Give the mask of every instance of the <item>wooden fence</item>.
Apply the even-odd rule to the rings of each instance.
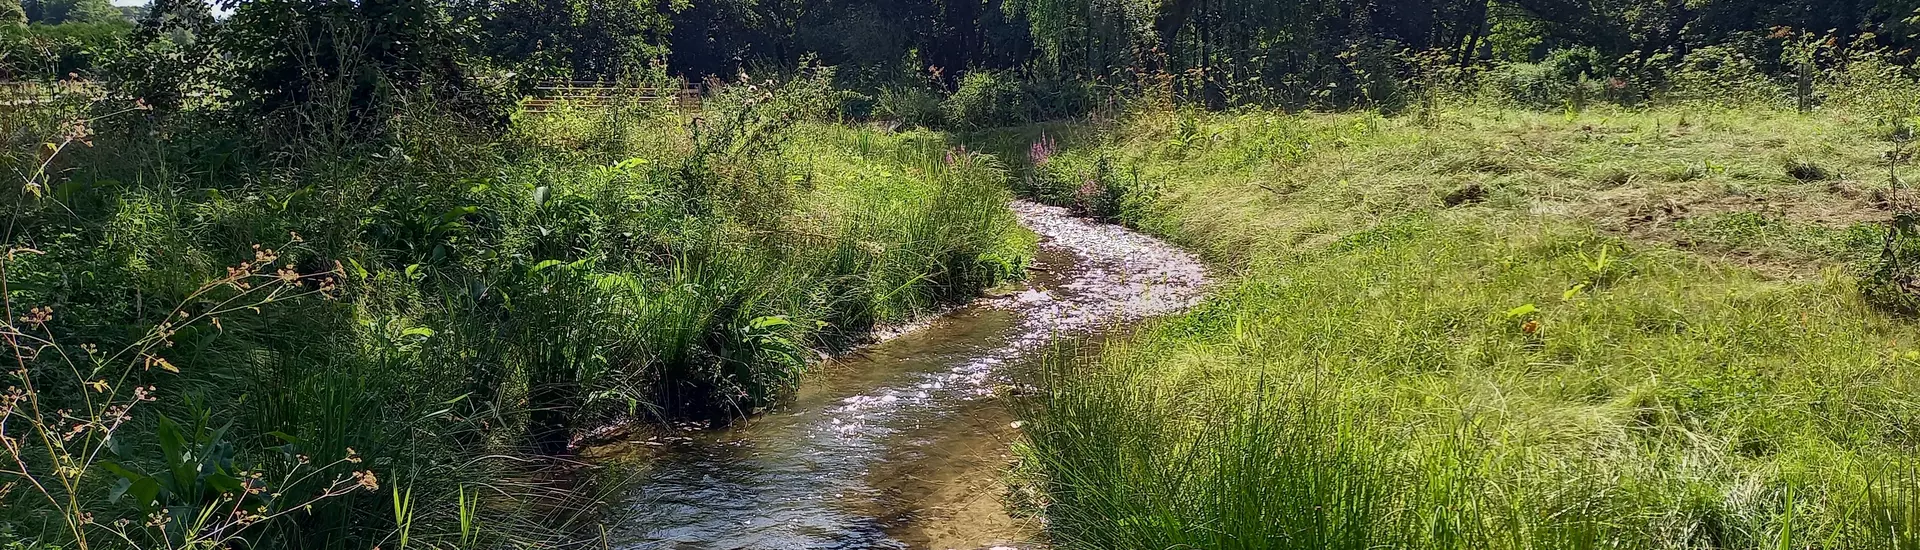
[[[522,105],[526,111],[536,113],[550,112],[562,104],[591,108],[611,107],[629,101],[672,100],[676,108],[692,111],[701,108],[702,90],[699,84],[684,81],[677,87],[629,86],[597,81],[556,81],[542,83],[534,87],[534,96],[523,100]],[[104,89],[95,83],[63,81],[51,84],[35,82],[0,82],[0,106],[20,106],[46,103],[61,95],[84,95],[91,98],[104,96]]]
[[[629,86],[597,81],[556,81],[543,83],[534,88],[535,96],[522,101],[523,108],[530,113],[549,112],[564,104],[573,106],[595,108],[615,106],[625,102],[638,100],[645,101],[671,99],[677,108],[684,110],[697,110],[701,107],[702,89],[698,84],[683,81],[679,87]]]
[[[60,96],[82,96],[90,100],[104,97],[105,91],[98,83],[75,81],[60,81],[52,83],[0,81],[0,106],[21,106],[48,103]]]

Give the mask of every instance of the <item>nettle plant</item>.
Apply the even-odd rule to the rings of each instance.
[[[149,548],[216,548],[236,540],[251,527],[303,509],[319,501],[379,486],[374,472],[354,467],[361,459],[351,451],[329,462],[316,463],[291,445],[281,448],[293,466],[270,478],[268,472],[236,465],[233,446],[224,440],[224,428],[209,429],[204,416],[186,427],[151,410],[163,395],[149,379],[180,374],[182,369],[166,357],[175,335],[188,327],[207,326],[222,331],[222,317],[253,312],[273,302],[310,297],[334,299],[343,276],[338,262],[325,271],[304,273],[275,250],[254,245],[251,259],[227,268],[226,273],[198,287],[161,321],[129,344],[111,351],[91,343],[63,343],[53,306],[16,304],[6,276],[42,251],[8,242],[0,256],[0,347],[6,355],[0,376],[0,500],[62,528],[50,531],[68,539],[39,542],[86,549],[98,546]],[[88,145],[84,122],[75,122],[61,144],[44,144],[38,168],[22,175],[24,200],[52,200],[39,191],[54,183],[47,166],[72,144]],[[122,433],[130,425],[155,426],[160,456],[123,464]]]

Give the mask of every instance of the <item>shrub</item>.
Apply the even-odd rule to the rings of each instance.
[[[1821,80],[1819,94],[1825,98],[1827,105],[1844,108],[1857,113],[1869,113],[1884,122],[1920,115],[1920,75],[1912,67],[1898,63],[1894,54],[1880,49],[1863,47],[1857,50],[1847,52],[1844,62],[1828,70]],[[1858,40],[1855,44],[1871,44],[1870,40]]]
[[[1337,56],[1340,61],[1349,85],[1333,93],[1327,98],[1333,107],[1362,106],[1386,113],[1398,112],[1412,103],[1414,99],[1408,80],[1416,74],[1416,62],[1399,42],[1388,40],[1364,40],[1351,45]]]
[[[1024,84],[1027,97],[1032,99],[1033,103],[1030,114],[1033,120],[1058,120],[1082,117],[1093,110],[1097,101],[1093,85],[1084,80],[1049,77],[1038,77],[1027,80]]]
[[[1054,139],[1043,135],[1029,150],[1030,171],[1023,180],[1020,191],[1025,195],[1046,203],[1066,206],[1078,214],[1106,222],[1132,225],[1144,220],[1145,208],[1156,199],[1157,187],[1142,183],[1137,170],[1124,170],[1116,165],[1116,157],[1108,151],[1061,153]]]
[[[962,80],[959,88],[946,102],[947,122],[958,129],[979,129],[1013,125],[1028,122],[1031,106],[1024,88],[1020,82],[1008,73],[982,70],[968,72]]]
[[[1730,46],[1708,46],[1690,52],[1670,76],[1670,82],[1665,95],[1667,99],[1682,103],[1719,105],[1723,107],[1741,105],[1780,107],[1791,105],[1793,95],[1791,86],[1766,74],[1754,57]]]
[[[1910,315],[1920,314],[1920,213],[1916,213],[1911,204],[1894,203],[1890,205],[1896,211],[1888,223],[1887,230],[1878,259],[1870,264],[1862,274],[1861,291],[1869,303],[1887,310]],[[1905,148],[1906,140],[1899,140],[1894,149],[1886,154],[1891,174],[1890,188],[1898,190],[1901,182],[1896,173],[1902,163],[1912,159],[1913,153]]]
[[[1598,53],[1590,48],[1571,48],[1553,51],[1540,63],[1509,63],[1500,65],[1489,71],[1484,81],[1485,90],[1496,98],[1518,106],[1541,109],[1573,105],[1577,107],[1588,101],[1604,98],[1608,91],[1599,79],[1606,71]]]
[[[69,74],[94,75],[100,63],[122,56],[125,40],[134,27],[124,20],[92,23],[68,23],[57,25],[36,25],[13,26],[0,24],[0,76],[18,80],[43,80],[64,78]]]
[[[1910,213],[1899,213],[1892,219],[1882,255],[1865,273],[1860,288],[1868,302],[1887,310],[1907,314],[1920,313],[1920,216]]]
[[[880,119],[892,121],[911,127],[932,128],[941,126],[945,117],[941,98],[935,91],[920,87],[888,87],[880,91],[875,98],[873,116]]]

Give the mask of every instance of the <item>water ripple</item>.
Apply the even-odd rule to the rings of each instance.
[[[1023,224],[1041,237],[1041,259],[1031,288],[1004,297],[984,299],[918,331],[884,342],[833,367],[834,372],[809,382],[791,405],[727,430],[696,432],[664,442],[645,442],[647,470],[630,500],[634,516],[621,533],[622,549],[673,549],[907,548],[888,533],[913,517],[884,511],[888,489],[878,488],[867,477],[886,460],[939,461],[938,439],[950,431],[968,429],[965,405],[989,397],[1006,379],[1006,368],[1061,337],[1079,336],[1188,308],[1199,300],[1208,274],[1196,257],[1165,242],[1115,226],[1074,217],[1065,209],[1018,201],[1010,206]]]

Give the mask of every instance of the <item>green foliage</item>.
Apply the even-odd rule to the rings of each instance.
[[[80,125],[66,103],[8,111],[6,165],[33,178],[10,186],[17,215],[7,246],[39,250],[5,266],[9,300],[59,308],[49,327],[74,343],[111,349],[166,318],[181,303],[198,314],[195,287],[268,242],[291,242],[265,268],[327,278],[332,299],[289,297],[166,334],[168,367],[132,370],[128,382],[154,388],[158,401],[133,411],[112,468],[87,469],[99,488],[81,492],[70,516],[23,492],[7,493],[0,522],[56,526],[85,512],[104,526],[128,518],[142,541],[199,542],[190,532],[265,548],[371,547],[403,530],[416,546],[467,541],[561,545],[599,509],[581,495],[502,481],[529,476],[538,453],[565,454],[592,428],[652,419],[731,419],[763,408],[793,389],[810,358],[863,336],[872,325],[920,316],[1020,273],[1027,250],[1005,205],[1004,173],[992,159],[950,150],[938,133],[883,134],[824,125],[838,103],[829,71],[809,70],[792,79],[741,83],[708,100],[704,113],[681,113],[649,100],[605,110],[575,109],[517,119],[501,134],[424,106],[394,112],[380,142],[341,147],[231,126],[199,107],[158,115],[124,99],[93,104],[107,115]],[[266,484],[271,493],[237,492],[254,515],[203,514],[234,503],[230,478]],[[48,400],[72,404],[92,392],[89,379],[40,390]],[[379,479],[400,488],[393,499],[347,496]],[[456,510],[485,509],[489,521],[455,529]],[[159,416],[223,420],[171,429]],[[78,540],[51,527],[35,539],[60,544]],[[67,143],[59,156],[40,154],[47,139]],[[556,504],[573,511],[552,517],[535,509]],[[140,528],[160,509],[176,518]]]
[[[1031,119],[1036,120],[1068,120],[1081,118],[1095,111],[1098,103],[1101,99],[1095,86],[1089,81],[1067,78],[1059,75],[1033,74],[1024,83],[1028,98],[1032,103]]]
[[[475,78],[487,70],[486,60],[466,44],[472,18],[457,18],[449,3],[414,0],[345,1],[223,0],[210,6],[232,10],[226,17],[214,18],[207,3],[187,0],[156,0],[149,12],[160,16],[145,20],[132,45],[134,54],[112,70],[109,78],[121,96],[141,98],[163,111],[212,106],[256,122],[269,119],[280,134],[273,140],[287,145],[342,147],[392,135],[391,123],[409,103],[460,115],[468,125],[499,127],[504,121],[507,106],[503,80]]]
[[[1372,3],[1358,9],[1341,2],[1282,3],[1173,1],[1142,3],[1048,0],[1009,3],[1015,14],[1025,17],[1043,54],[1033,65],[1213,107],[1250,104],[1341,108],[1364,106],[1395,110],[1411,101],[1396,98],[1395,84],[1431,77],[1401,58],[1428,57],[1461,69],[1493,69],[1491,87],[1519,103],[1553,107],[1600,98],[1636,103],[1666,88],[1671,72],[1702,51],[1708,57],[1678,77],[1694,94],[1715,89],[1697,84],[1704,79],[1751,81],[1759,75],[1779,76],[1795,69],[1778,63],[1781,31],[1797,36],[1808,31],[1833,33],[1840,48],[1904,51],[1916,44],[1906,20],[1915,7],[1908,2],[1775,3],[1732,0],[1682,6],[1671,2],[1628,0],[1578,3],[1525,0],[1498,1],[1402,0]],[[1728,48],[1761,62],[1754,70],[1721,73],[1722,59],[1712,48]],[[1568,71],[1569,55],[1584,57],[1585,70]],[[1837,58],[1819,61],[1822,70],[1846,64]]]
[[[51,80],[74,72],[107,88],[67,84],[0,113],[10,185],[6,301],[59,308],[47,339],[116,349],[164,333],[166,361],[124,376],[160,396],[107,439],[97,377],[45,357],[15,378],[59,377],[34,397],[83,416],[81,446],[116,444],[114,464],[34,457],[31,472],[72,463],[52,499],[0,489],[0,545],[71,545],[166,512],[134,541],[257,547],[556,546],[569,542],[594,495],[547,491],[517,457],[567,453],[594,428],[638,420],[727,420],[766,409],[799,384],[809,358],[1022,273],[1026,242],[1004,207],[1009,168],[916,127],[977,130],[1091,114],[1100,102],[1138,98],[1112,139],[1007,137],[1020,192],[1181,240],[1244,275],[1208,307],[1157,326],[1087,365],[1064,365],[1034,414],[1032,452],[1060,541],[1069,547],[1781,547],[1823,536],[1863,547],[1913,534],[1912,485],[1877,470],[1909,467],[1911,329],[1855,301],[1912,302],[1910,219],[1896,216],[1890,241],[1832,197],[1884,205],[1888,190],[1858,181],[1882,151],[1863,152],[1863,135],[1909,135],[1919,96],[1910,64],[1912,2],[1409,0],[1334,2],[1024,0],[1016,2],[225,0],[218,3],[158,0],[131,40],[99,1],[32,1],[21,12],[41,24],[0,28],[7,78]],[[697,115],[654,100],[516,114],[510,99],[544,77],[659,82],[719,74]],[[173,308],[214,311],[199,290],[236,263],[317,293],[176,327]],[[1384,116],[1159,110],[1171,100],[1216,109],[1250,105],[1422,111],[1418,122]],[[1867,278],[1765,279],[1699,257],[1807,276],[1824,265],[1868,265]],[[825,125],[868,97],[899,134]],[[1437,99],[1455,91],[1555,113],[1453,110]],[[54,435],[80,420],[38,414],[37,429]],[[378,485],[375,470],[392,484],[390,499],[348,496]],[[257,244],[289,242],[264,264]]]
[[[1916,72],[1910,63],[1903,63],[1897,53],[1870,45],[1857,45],[1848,51],[1834,53],[1844,56],[1846,61],[1832,67],[1822,75],[1818,85],[1826,105],[1855,112],[1870,114],[1882,124],[1891,124],[1903,119],[1920,116],[1920,72]]]
[[[20,0],[5,0],[0,2],[0,25],[16,26],[28,24],[28,18],[22,6]]]
[[[1880,245],[1880,255],[1865,271],[1862,281],[1862,290],[1869,302],[1888,310],[1911,315],[1920,312],[1920,269],[1920,222],[1910,203],[1902,202],[1901,191],[1908,190],[1899,168],[1913,160],[1914,153],[1908,149],[1914,139],[1913,130],[1903,125],[1891,133],[1892,148],[1883,155],[1888,177],[1888,205],[1895,210]]]
[[[627,0],[561,1],[537,0],[486,0],[459,3],[458,11],[479,19],[483,51],[490,57],[516,68],[527,76],[609,80],[643,74],[667,53],[666,35],[670,27],[669,14],[652,3]],[[684,8],[671,1],[664,6],[670,10]]]
[[[1882,254],[1879,259],[1866,274],[1862,283],[1862,291],[1869,301],[1887,310],[1909,314],[1920,313],[1920,278],[1916,277],[1915,263],[1920,261],[1920,236],[1920,217],[1904,212],[1895,215],[1889,225]]]
[[[1076,151],[1063,154],[1048,153],[1041,157],[1028,159],[1033,162],[1020,190],[1025,195],[1044,202],[1068,207],[1077,213],[1105,222],[1132,225],[1145,219],[1150,206],[1156,198],[1156,187],[1141,181],[1138,169],[1119,165],[1112,151]],[[1042,141],[1032,146],[1033,150],[1055,147],[1051,139],[1043,136]]]
[[[1026,91],[1019,81],[1009,74],[984,71],[973,71],[962,78],[959,88],[946,101],[947,121],[955,127],[963,129],[979,129],[1015,125],[1029,120],[1031,105]]]
[[[1518,62],[1502,64],[1489,71],[1484,82],[1490,95],[1511,104],[1528,108],[1549,109],[1572,105],[1583,105],[1588,101],[1598,101],[1607,93],[1603,79],[1607,76],[1606,63],[1598,58],[1598,53],[1590,47],[1552,51],[1541,63]]]
[[[29,22],[50,25],[57,25],[65,23],[90,23],[127,22],[118,8],[113,7],[110,0],[22,0],[20,3]]]
[[[106,21],[94,23],[68,23],[56,25],[35,25],[0,28],[0,73],[24,80],[48,80],[65,79],[70,75],[95,76],[98,67],[110,60],[124,55],[126,39],[134,27],[125,21]]]
[[[880,90],[875,99],[872,116],[878,119],[898,122],[909,127],[932,128],[942,127],[945,120],[944,106],[940,95],[935,91],[917,87],[890,87]]]

